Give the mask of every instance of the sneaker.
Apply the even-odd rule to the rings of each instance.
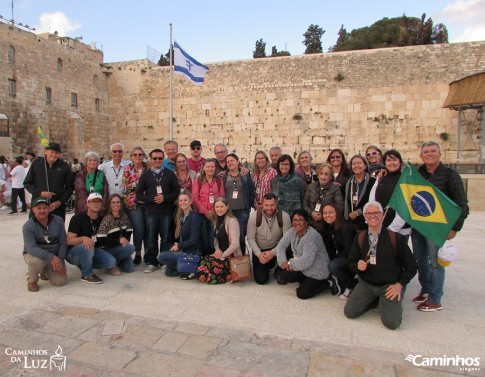
[[[28,291],[33,292],[38,292],[39,290],[39,286],[37,282],[31,282],[33,283],[28,283],[27,288],[28,286]]]
[[[346,300],[350,297],[352,290],[347,288],[346,288],[344,292],[339,296],[339,299]]]
[[[338,281],[337,277],[331,274],[327,279],[328,283],[329,281],[331,291],[333,296],[336,296],[341,294],[341,288]]]
[[[146,268],[145,267],[144,273],[151,273],[160,268],[161,267],[149,264]]]
[[[183,280],[190,280],[194,278],[195,277],[195,273],[189,273],[191,274],[186,274],[180,275],[180,278]]]
[[[0,210],[6,210],[10,208],[11,207],[9,207],[5,205],[4,205],[0,207]]]
[[[119,268],[117,267],[119,266],[114,266],[114,267],[110,269],[107,269],[105,270],[113,276],[120,276],[121,274],[121,272]]]
[[[429,302],[430,301],[427,301],[420,303],[417,307],[418,310],[425,312],[433,312],[442,310],[442,308],[441,304],[437,304]]]
[[[421,290],[418,296],[416,296],[413,300],[413,302],[418,303],[418,304],[427,301],[428,297],[428,294],[423,292],[422,290]]]
[[[81,277],[81,281],[88,283],[95,284],[99,284],[103,283],[103,279],[100,278],[96,275],[94,274],[88,277],[85,276]]]
[[[16,211],[12,211],[9,213],[7,214],[11,216],[12,215],[18,215],[18,212]]]

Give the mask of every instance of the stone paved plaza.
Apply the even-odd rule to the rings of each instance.
[[[442,312],[424,313],[417,311],[411,299],[419,290],[417,277],[409,284],[404,301],[404,318],[401,327],[393,332],[383,327],[377,313],[371,311],[355,321],[346,319],[343,314],[344,302],[326,292],[310,300],[302,301],[295,296],[295,284],[280,286],[273,281],[264,287],[250,281],[218,286],[208,286],[199,282],[165,277],[161,270],[146,275],[140,265],[134,273],[114,277],[98,271],[105,282],[100,285],[89,285],[81,282],[79,269],[68,265],[68,284],[61,289],[41,280],[38,293],[28,292],[26,286],[26,267],[21,256],[21,226],[27,219],[27,215],[7,216],[7,211],[1,211],[0,218],[2,263],[0,269],[2,276],[0,318],[0,376],[7,376],[230,376],[252,377],[261,376],[445,376],[460,375],[485,376],[485,327],[483,291],[485,284],[485,259],[483,255],[485,236],[485,212],[472,212],[456,240],[461,257],[448,267]],[[418,367],[403,359],[409,355],[422,355],[416,360],[441,357],[481,358],[479,370],[462,371],[458,366]],[[51,356],[55,362],[65,357],[65,371],[51,370]],[[17,355],[25,351],[36,352],[36,356]]]

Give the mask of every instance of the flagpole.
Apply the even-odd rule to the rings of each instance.
[[[169,100],[169,115],[170,119],[169,120],[170,140],[173,140],[173,91],[172,87],[173,69],[173,49],[172,28],[172,23],[169,24],[170,28],[170,79]]]

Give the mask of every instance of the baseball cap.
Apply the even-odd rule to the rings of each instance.
[[[38,205],[43,203],[47,205],[49,205],[49,203],[48,199],[41,197],[39,197],[35,199],[32,204],[32,207],[36,207]]]
[[[455,245],[451,241],[447,240],[443,246],[438,250],[438,256],[437,260],[438,264],[444,267],[446,267],[450,265],[452,261],[454,261],[457,257],[457,249]]]
[[[96,200],[100,200],[102,201],[103,199],[101,195],[97,193],[90,193],[87,199],[88,204],[91,201]]]

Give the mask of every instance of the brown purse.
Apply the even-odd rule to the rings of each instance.
[[[249,255],[242,255],[244,256],[230,257],[229,259],[230,269],[230,273],[233,281],[237,281],[249,279],[252,277],[251,263]]]

